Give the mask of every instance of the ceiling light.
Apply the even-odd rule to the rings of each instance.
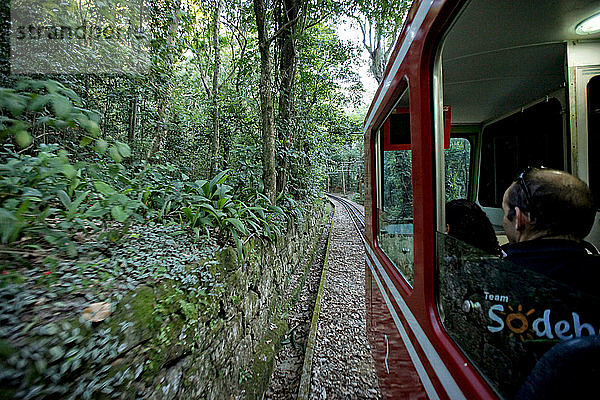
[[[588,35],[600,32],[600,11],[592,16],[581,22],[576,26],[576,33],[580,35]]]

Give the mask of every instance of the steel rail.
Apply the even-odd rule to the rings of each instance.
[[[330,194],[327,194],[327,196],[341,203],[348,212],[358,233],[364,238],[365,219],[364,214],[354,203],[344,198]]]

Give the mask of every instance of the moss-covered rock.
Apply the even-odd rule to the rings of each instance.
[[[155,306],[155,299],[154,290],[148,286],[140,286],[130,293],[126,295],[118,305],[114,313],[112,314],[108,325],[114,334],[119,334],[125,346],[121,352],[125,352],[136,346],[140,343],[149,339],[156,333],[153,324],[153,314]]]
[[[93,323],[80,319],[81,310],[62,316],[53,317],[53,322],[31,332],[24,341],[27,351],[34,351],[42,361],[28,365],[21,373],[34,385],[47,382],[43,390],[59,389],[78,397],[88,396],[98,399],[117,397],[124,399],[144,398],[155,399],[186,398],[218,399],[234,397],[260,398],[267,386],[273,366],[273,360],[288,326],[281,316],[294,302],[299,288],[294,289],[290,298],[284,296],[290,275],[300,267],[315,246],[317,234],[311,227],[322,218],[319,212],[308,215],[302,224],[291,224],[286,235],[278,235],[275,242],[253,237],[244,244],[244,261],[242,265],[235,248],[222,249],[212,260],[195,261],[181,270],[187,279],[205,266],[212,280],[190,285],[188,281],[166,278],[139,286],[124,295],[114,308],[109,318]],[[21,351],[8,342],[0,340],[0,368],[17,352]],[[0,400],[15,398],[17,385],[0,388]],[[53,385],[51,380],[58,376],[60,385]],[[41,394],[36,398],[54,398],[49,394]],[[304,229],[310,230],[311,235],[304,235]]]
[[[0,360],[4,360],[6,359],[16,352],[16,349],[9,343],[5,341],[0,339]]]

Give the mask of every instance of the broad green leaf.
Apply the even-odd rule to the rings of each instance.
[[[61,171],[67,178],[71,179],[77,175],[77,170],[70,164],[66,164],[62,166],[62,171]]]
[[[182,211],[187,218],[191,220],[193,215],[193,214],[192,210],[188,207],[184,207],[183,206]]]
[[[223,184],[218,184],[215,193],[215,195],[221,198],[222,197],[223,197],[229,192],[233,189],[231,186]]]
[[[114,219],[119,222],[124,222],[129,216],[122,208],[121,206],[113,206],[111,209],[111,214]]]
[[[79,145],[82,147],[84,147],[92,143],[94,139],[88,136],[83,136],[80,140]]]
[[[108,142],[102,139],[100,139],[96,141],[95,147],[95,151],[101,154],[104,154],[106,151],[108,147]]]
[[[119,153],[123,158],[127,158],[131,156],[131,152],[130,148],[127,144],[120,142],[116,142],[116,146]]]
[[[217,203],[217,209],[223,209],[225,205],[230,199],[228,198],[220,198]]]
[[[123,159],[117,148],[113,146],[111,146],[108,151],[110,156],[116,163],[120,163],[122,160]]]
[[[26,213],[29,209],[29,205],[30,201],[31,200],[27,199],[22,203],[20,204],[16,211],[15,215],[17,218],[17,219],[21,220],[22,215]]]
[[[87,218],[99,218],[104,216],[108,213],[107,209],[97,204],[95,204],[86,211],[84,216]]]
[[[89,195],[90,191],[89,190],[79,194],[76,199],[72,202],[70,207],[69,208],[69,213],[67,217],[69,219],[71,219],[74,214],[77,210],[79,206],[88,195]]]
[[[17,219],[13,213],[3,208],[0,208],[0,239],[2,243],[7,243],[15,231]]]
[[[211,189],[215,187],[218,184],[222,184],[228,177],[227,172],[228,174],[229,170],[224,170],[219,173],[210,181],[210,185]]]
[[[68,127],[69,125],[67,122],[59,119],[54,119],[50,121],[51,123],[50,125],[58,129],[62,129]]]
[[[64,206],[66,210],[69,210],[71,205],[71,200],[67,193],[63,190],[59,190],[57,193],[57,195],[59,199]]]
[[[123,168],[123,166],[119,164],[110,164],[108,170],[109,175],[111,178],[115,178],[119,176],[119,174]]]
[[[123,205],[125,205],[131,199],[125,195],[121,193],[114,193],[109,197],[109,201],[112,203],[118,202]]]
[[[100,130],[99,126],[95,121],[88,119],[84,119],[84,120],[80,122],[81,126],[87,130],[90,134],[91,136],[95,138],[99,136]]]
[[[247,231],[244,225],[239,219],[235,218],[226,218],[227,223],[228,222],[236,228],[239,232],[243,234],[247,234]]]
[[[238,259],[238,260],[240,263],[240,265],[243,261],[243,245],[240,239],[235,231],[232,231],[232,235],[234,240],[236,244]]]
[[[94,181],[94,185],[96,189],[97,190],[101,193],[107,195],[112,195],[118,192],[109,185],[102,181]]]
[[[46,105],[49,102],[50,98],[48,95],[45,95],[33,94],[30,101],[29,106],[28,105],[29,110],[37,112],[42,110]]]
[[[200,208],[204,208],[210,211],[214,216],[218,218],[226,215],[222,212],[223,211],[217,210],[211,205],[209,204],[200,204],[199,206]]]
[[[52,94],[52,102],[54,110],[57,116],[61,118],[65,118],[69,116],[73,108],[71,101],[66,97],[62,95],[58,94]]]
[[[53,93],[57,91],[59,86],[58,82],[57,82],[53,80],[48,80],[44,82],[46,88],[49,92]]]
[[[26,197],[33,197],[40,198],[44,195],[37,189],[28,187],[24,187],[26,188],[23,188],[23,196]]]
[[[284,214],[284,212],[282,208],[278,206],[269,205],[268,207],[269,209],[270,210],[279,214]]]
[[[20,130],[15,133],[15,140],[20,147],[24,148],[28,146],[33,142],[33,138],[31,136],[27,131],[24,130]]]
[[[6,106],[10,112],[14,117],[18,117],[22,114],[26,107],[27,102],[25,97],[23,95],[15,94],[14,93],[5,97],[4,102]]]

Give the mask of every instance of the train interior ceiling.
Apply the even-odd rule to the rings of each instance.
[[[451,121],[453,132],[470,132],[478,143],[474,148],[480,154],[472,155],[480,166],[479,184],[470,190],[471,196],[480,203],[494,224],[499,227],[502,219],[501,202],[504,191],[520,170],[528,166],[542,165],[573,172],[589,183],[593,191],[600,194],[600,185],[595,184],[593,170],[598,168],[589,161],[587,148],[596,145],[573,130],[576,104],[573,98],[579,89],[575,85],[576,71],[569,66],[596,66],[591,79],[597,94],[599,72],[600,66],[600,33],[581,35],[576,32],[576,26],[582,21],[600,11],[600,1],[570,0],[543,1],[537,0],[519,2],[512,0],[474,0],[468,2],[445,35],[441,54],[443,85],[443,104],[451,107]],[[577,154],[571,154],[571,144],[578,141]],[[594,110],[597,119],[597,104]]]

